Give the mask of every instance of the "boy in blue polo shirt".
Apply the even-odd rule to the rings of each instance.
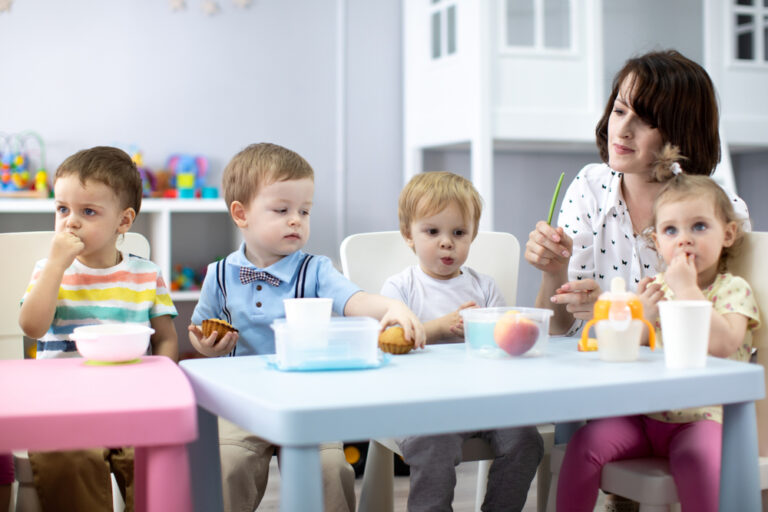
[[[380,319],[382,327],[399,323],[408,337],[420,348],[425,345],[425,332],[418,318],[400,301],[364,292],[338,272],[327,257],[307,254],[301,250],[308,240],[310,227],[309,221],[314,191],[314,175],[311,166],[298,154],[280,146],[264,143],[250,145],[235,156],[224,170],[222,181],[223,192],[231,216],[245,240],[240,248],[221,261],[210,264],[202,287],[201,296],[193,314],[189,331],[191,344],[205,356],[270,354],[275,352],[274,335],[270,326],[273,320],[284,316],[283,299],[298,297],[328,297],[333,299],[333,310],[339,315],[370,316]],[[267,483],[269,462],[277,447],[220,417],[219,432],[225,511],[253,511],[262,499]],[[341,442],[321,446],[324,509],[330,511],[355,511],[354,472],[344,457]],[[216,343],[216,332],[205,339],[199,326],[203,320],[213,318],[228,320],[240,333],[230,332]]]

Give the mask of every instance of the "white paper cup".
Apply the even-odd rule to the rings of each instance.
[[[670,368],[700,368],[705,366],[708,349],[712,303],[705,300],[697,301],[659,301],[658,307],[660,315],[661,329],[666,366]]]
[[[284,299],[284,304],[286,316],[286,322],[289,324],[326,324],[330,322],[333,300],[330,298],[296,298],[292,299]]]

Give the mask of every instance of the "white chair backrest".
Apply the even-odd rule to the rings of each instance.
[[[0,233],[0,270],[3,274],[2,281],[2,290],[0,294],[0,359],[23,358],[23,334],[18,323],[20,301],[26,289],[36,262],[48,256],[54,231],[39,231],[38,232]],[[146,238],[141,234],[129,232],[118,244],[120,248],[138,256],[148,258],[150,254],[150,246]]]
[[[354,234],[347,237],[342,241],[340,248],[340,258],[344,275],[364,290],[371,293],[380,293],[383,284],[387,278],[418,262],[414,253],[406,244],[399,231],[385,231]],[[503,232],[479,232],[472,244],[466,265],[494,278],[509,307],[516,304],[516,298],[520,246],[517,240],[512,234]]]
[[[768,251],[768,232],[749,232],[744,235],[743,242],[734,255],[728,262],[728,271],[735,275],[743,277],[750,285],[758,305],[760,312],[761,326],[753,334],[753,346],[758,349],[757,354],[758,363],[768,372],[768,265],[764,262]],[[759,443],[760,455],[764,457],[768,456],[768,398],[757,401],[757,408]],[[768,397],[768,375],[766,375],[766,392]]]

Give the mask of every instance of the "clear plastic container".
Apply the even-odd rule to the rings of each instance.
[[[461,311],[464,322],[465,343],[468,353],[482,357],[499,358],[504,358],[523,355],[541,355],[546,353],[546,348],[549,338],[549,322],[553,312],[548,309],[517,307],[494,307],[492,308],[477,308],[465,309]]]
[[[286,323],[285,319],[276,319],[271,326],[275,333],[275,342],[276,352],[274,362],[279,369],[292,370],[308,370],[341,369],[373,366],[379,362],[378,344],[379,322],[370,317],[334,317],[328,322],[316,325],[311,323],[297,324]]]

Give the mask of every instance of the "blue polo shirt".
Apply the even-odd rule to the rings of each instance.
[[[270,326],[275,319],[285,317],[283,299],[294,298],[300,267],[307,253],[298,250],[266,268],[257,268],[245,257],[245,243],[239,249],[227,256],[224,265],[224,280],[226,287],[226,301],[218,283],[217,262],[209,264],[203,284],[199,301],[195,308],[191,321],[198,326],[205,319],[215,318],[226,319],[223,313],[225,304],[230,313],[232,325],[239,330],[239,337],[235,351],[236,356],[271,354],[275,353],[274,332]],[[321,297],[333,299],[333,311],[341,316],[348,299],[361,289],[340,273],[333,265],[330,259],[324,256],[314,255],[308,264],[304,286],[304,297]],[[262,281],[241,284],[239,276],[240,266],[267,272],[280,279],[280,285],[276,287]]]

